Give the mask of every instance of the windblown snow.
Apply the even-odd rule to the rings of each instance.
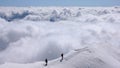
[[[120,29],[120,7],[0,7],[0,68],[120,68]],[[60,54],[64,52],[64,58],[63,62],[60,62]],[[45,62],[44,61],[47,57],[48,61],[48,66],[44,66]]]

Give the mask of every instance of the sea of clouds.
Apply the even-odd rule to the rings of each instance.
[[[97,43],[102,43],[99,45],[110,45],[114,48],[115,48],[117,53],[120,54],[120,49],[119,51],[120,45],[120,30],[119,32],[120,26],[120,7],[114,7],[94,8],[90,8],[68,7],[70,8],[64,7],[47,7],[42,8],[40,7],[36,7],[38,8],[32,7],[23,8],[19,7],[0,7],[0,56],[0,63],[10,62],[23,63],[29,63],[39,61],[43,61],[46,57],[50,60],[60,57],[61,52],[62,53],[67,53],[71,51],[72,50],[90,46]]]

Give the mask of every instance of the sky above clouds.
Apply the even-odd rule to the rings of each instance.
[[[120,0],[0,0],[0,6],[120,6]]]

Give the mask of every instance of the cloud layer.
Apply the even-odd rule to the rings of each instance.
[[[17,8],[13,8],[10,10],[5,10],[11,8],[5,8],[1,7],[0,14],[4,13],[2,14],[4,15],[0,15],[0,59],[0,63],[8,62],[27,63],[39,61],[43,61],[46,57],[50,60],[60,57],[61,52],[62,53],[67,53],[72,50],[75,49],[84,48],[82,47],[90,46],[97,43],[100,43],[104,45],[110,45],[114,47],[119,49],[120,48],[119,44],[120,38],[120,30],[119,32],[120,26],[120,14],[119,10],[120,11],[119,7],[115,8],[89,8],[55,8],[55,7],[50,9],[46,8],[26,8],[26,11],[24,7],[19,9]],[[28,15],[24,16],[24,12],[28,13],[26,14]],[[47,9],[51,11],[47,13]],[[37,9],[38,10],[33,10],[33,9]],[[119,50],[116,51],[119,52]],[[14,9],[16,10],[11,10]]]

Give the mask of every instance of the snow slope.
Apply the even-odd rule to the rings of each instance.
[[[120,30],[119,32],[120,26],[120,7],[0,7],[0,68],[52,68],[104,68],[120,68]],[[61,53],[65,53],[65,58],[63,62],[59,62],[60,58],[59,58]],[[49,62],[48,66],[46,67],[44,65],[44,58],[48,58]]]
[[[119,68],[120,66],[120,64],[118,60],[114,57],[115,55],[108,54],[110,53],[105,49],[102,47],[96,45],[96,47],[92,47],[88,48],[88,47],[81,49],[74,50],[69,53],[64,57],[64,61],[62,62],[58,61],[61,59],[59,58],[55,60],[50,61],[48,64],[48,66],[44,66],[45,63],[44,62],[40,62],[25,64],[10,63],[2,64],[0,67],[1,68],[68,68],[66,67],[71,68]]]

